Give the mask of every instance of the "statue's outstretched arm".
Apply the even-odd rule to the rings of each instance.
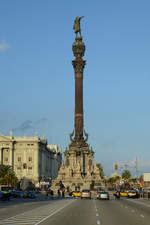
[[[80,19],[78,20],[80,20],[85,17],[83,16],[82,16],[78,18]]]

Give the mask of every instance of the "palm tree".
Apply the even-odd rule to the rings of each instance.
[[[107,180],[107,184],[108,183],[112,186],[116,184],[116,182],[120,180],[120,177],[118,176],[113,176],[115,177],[111,177]]]
[[[124,170],[122,174],[122,178],[125,180],[128,180],[131,176],[131,174],[129,170]]]
[[[18,180],[15,173],[12,168],[11,166],[7,165],[0,165],[0,184],[5,185],[11,186],[13,187],[17,184]]]

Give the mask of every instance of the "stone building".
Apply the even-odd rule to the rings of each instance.
[[[25,137],[14,137],[11,131],[10,136],[8,136],[0,135],[0,164],[9,165],[11,165],[20,181],[23,177],[24,178],[30,179],[37,187],[41,184],[48,183],[57,176],[59,168],[61,164],[62,158],[62,151],[57,147],[59,146],[55,145],[51,146],[47,145],[47,140],[44,138],[40,138],[39,136],[29,137],[23,136]]]
[[[52,153],[51,156],[51,171],[50,175],[53,181],[53,179],[54,179],[58,176],[58,172],[62,162],[62,151],[59,149],[57,145],[47,145],[48,150]]]

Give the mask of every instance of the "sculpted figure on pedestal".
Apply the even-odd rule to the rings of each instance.
[[[73,28],[75,33],[76,33],[76,37],[77,37],[77,33],[79,33],[81,38],[81,33],[80,25],[80,21],[83,17],[84,16],[78,17],[80,16],[77,16],[74,22],[74,24]]]
[[[93,171],[94,175],[99,176],[100,176],[99,168],[97,166],[95,162],[93,166]]]

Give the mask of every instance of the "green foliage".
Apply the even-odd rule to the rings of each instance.
[[[129,181],[133,183],[137,183],[139,180],[139,178],[130,178]]]
[[[125,180],[129,179],[131,176],[131,174],[129,170],[124,170],[122,174],[122,178]]]
[[[0,165],[0,184],[2,185],[6,185],[10,186],[15,187],[18,181],[18,180],[15,173],[12,168],[11,166],[7,165]]]
[[[116,177],[112,177],[107,180],[107,183],[114,184],[121,179],[120,178],[119,176],[114,176]]]
[[[105,176],[102,165],[99,163],[95,165],[99,168],[100,176],[102,178],[104,178],[104,174]]]

